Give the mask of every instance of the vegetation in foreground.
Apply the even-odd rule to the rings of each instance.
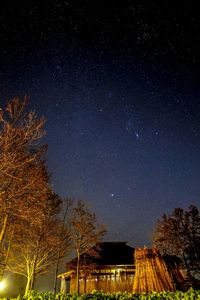
[[[13,300],[69,300],[88,300],[86,299],[95,300],[126,300],[130,299],[137,300],[151,300],[149,299],[158,300],[171,299],[179,300],[179,299],[183,300],[187,300],[200,299],[200,290],[196,290],[190,289],[186,292],[179,291],[173,292],[162,292],[160,293],[154,292],[147,294],[144,293],[140,294],[134,294],[125,292],[107,293],[96,291],[95,291],[91,294],[81,294],[83,295],[75,294],[71,295],[69,294],[63,295],[59,293],[55,295],[54,294],[50,292],[46,292],[38,293],[34,291],[29,292],[26,296],[21,297],[21,296],[16,297],[18,298],[13,298]],[[7,298],[3,297],[5,298],[0,298],[0,299],[6,300]]]

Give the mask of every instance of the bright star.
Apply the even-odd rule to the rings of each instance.
[[[137,139],[138,137],[139,139],[139,133],[138,132],[134,132],[134,133]]]

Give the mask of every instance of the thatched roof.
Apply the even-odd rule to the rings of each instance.
[[[135,265],[136,269],[135,274],[133,286],[133,292],[138,293],[155,291],[159,292],[164,291],[171,291],[175,290],[172,277],[168,270],[167,266],[165,262],[161,257],[157,249],[155,248],[150,249],[146,248],[136,248],[135,251]]]

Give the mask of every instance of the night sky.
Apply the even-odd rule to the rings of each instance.
[[[35,109],[39,115],[44,115],[47,119],[46,128],[47,134],[44,140],[49,146],[47,160],[49,170],[52,174],[52,183],[55,189],[62,197],[71,196],[88,201],[100,221],[107,225],[108,234],[106,240],[123,240],[134,246],[150,245],[151,236],[155,220],[176,207],[186,208],[191,204],[199,206],[200,192],[200,32],[199,9],[190,1],[180,5],[167,1],[152,1],[144,6],[141,1],[77,0],[29,1],[23,6],[16,0],[15,6],[9,1],[1,8],[0,17],[0,93],[1,105],[14,96],[22,97],[26,94],[30,96],[30,107]]]

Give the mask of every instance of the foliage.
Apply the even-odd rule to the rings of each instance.
[[[44,213],[45,205],[46,194],[49,187],[49,176],[46,168],[45,161],[46,146],[39,143],[44,134],[44,127],[45,121],[44,117],[38,118],[34,111],[27,112],[27,96],[22,100],[15,98],[7,103],[6,107],[0,109],[0,264],[1,268],[0,279],[2,278],[5,267],[6,267],[12,243],[16,238],[16,234],[20,225],[26,231],[27,224],[32,223],[34,227],[37,224]]]
[[[25,98],[21,101],[17,98],[15,98],[9,102],[5,108],[0,110],[0,243],[1,245],[9,223],[14,224],[19,218],[24,219],[29,219],[29,212],[35,213],[37,212],[37,208],[40,203],[37,199],[36,194],[41,193],[46,186],[48,179],[43,156],[46,150],[46,146],[40,146],[39,142],[44,134],[44,128],[45,118],[38,118],[34,111],[26,112],[27,98]]]
[[[70,236],[68,230],[64,228],[62,238],[59,234],[62,224],[57,217],[57,212],[60,205],[60,200],[58,196],[51,192],[49,192],[46,201],[46,206],[42,216],[40,218],[37,223],[31,222],[31,218],[27,223],[18,224],[16,227],[15,238],[11,245],[10,256],[7,265],[7,270],[11,272],[25,276],[27,279],[26,294],[33,285],[35,276],[39,274],[43,274],[50,270],[57,260],[58,246],[60,250],[60,257],[66,256],[70,242]]]
[[[186,292],[177,291],[175,292],[160,292],[162,293],[153,292],[148,294],[142,293],[144,294],[135,294],[124,292],[117,292],[112,294],[96,291],[95,291],[91,294],[80,294],[82,295],[76,294],[71,295],[69,294],[63,295],[59,293],[55,295],[53,293],[49,292],[38,293],[34,291],[29,292],[26,296],[22,297],[19,297],[12,300],[163,300],[167,299],[174,300],[195,300],[195,299],[199,300],[200,298],[200,291],[191,289]],[[4,300],[8,300],[5,297]]]
[[[5,108],[0,110],[0,260],[1,266],[14,273],[21,274],[27,278],[26,294],[33,286],[35,275],[47,272],[58,259],[58,247],[59,249],[59,259],[67,254],[70,241],[69,229],[64,226],[58,216],[62,201],[52,190],[49,181],[49,175],[45,163],[46,145],[40,145],[40,141],[44,133],[44,128],[45,119],[37,117],[36,112],[27,112],[27,97],[22,100],[15,98],[9,102]],[[62,236],[58,233],[62,231]]]
[[[196,206],[191,205],[188,209],[175,208],[171,214],[167,215],[163,215],[161,219],[157,221],[154,232],[153,241],[154,245],[159,249],[162,254],[167,255],[175,255],[181,258],[189,274],[191,270],[196,272],[200,272],[200,212]]]

